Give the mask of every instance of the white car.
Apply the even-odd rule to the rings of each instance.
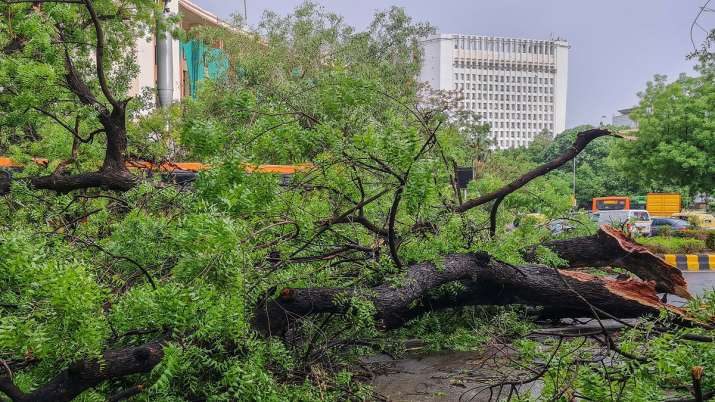
[[[652,221],[650,216],[647,210],[603,210],[598,212],[598,225],[610,225],[617,228],[623,227],[631,232],[650,236]]]

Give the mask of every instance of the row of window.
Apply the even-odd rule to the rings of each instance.
[[[533,139],[537,132],[509,131],[495,131],[492,132],[494,140],[495,139],[513,138],[520,139],[529,139],[529,140]]]
[[[532,112],[536,111],[541,112],[553,112],[553,104],[549,104],[545,105],[541,104],[538,105],[534,104],[523,104],[515,103],[517,104],[501,103],[486,103],[476,102],[476,108],[480,109],[493,110],[497,110],[499,109],[504,110],[527,111]],[[459,107],[470,107],[470,102],[462,102]],[[460,106],[465,105],[467,106]]]
[[[499,127],[509,128],[511,123],[511,128],[529,128],[526,123],[531,124],[542,124],[542,122],[553,122],[553,114],[534,114],[512,113],[479,111],[485,118],[492,119],[521,120],[526,122],[517,121],[499,122],[495,122],[495,124],[504,124]],[[539,123],[534,122],[539,120]]]
[[[492,140],[500,140],[512,138],[520,139],[529,141],[533,140],[537,133],[536,131],[527,132],[519,131],[492,131]],[[538,131],[540,132],[544,130]]]
[[[478,69],[508,71],[519,71],[553,73],[557,72],[554,64],[547,65],[524,62],[510,61],[479,61],[471,60],[455,59],[453,62],[453,68]]]
[[[502,149],[508,148],[512,148],[526,146],[530,143],[530,141],[524,140],[502,140],[498,141],[498,147]]]
[[[484,82],[519,83],[554,85],[554,78],[546,77],[537,77],[527,76],[529,77],[502,75],[486,75],[463,73],[455,73],[455,81],[476,81],[478,80]]]
[[[549,102],[553,103],[553,96],[533,95],[521,95],[499,94],[495,94],[491,93],[487,94],[479,94],[478,92],[479,99],[490,100],[504,101],[531,102]],[[462,90],[464,89],[463,85],[455,84],[455,90]],[[474,99],[474,93],[472,93],[468,99]]]
[[[554,87],[532,86],[510,85],[488,84],[478,84],[466,83],[466,88],[464,83],[455,83],[455,89],[465,89],[469,90],[474,89],[474,90],[491,91],[514,92],[521,93],[547,93],[554,94]]]
[[[492,128],[499,129],[543,129],[545,128],[553,130],[553,123],[535,122],[518,122],[490,121],[489,114],[485,113],[487,121],[490,122]]]
[[[498,38],[486,38],[480,37],[474,38],[453,36],[454,49],[491,51],[505,53],[520,53],[543,54],[553,55],[555,47],[553,43],[549,42],[537,42],[525,40]]]

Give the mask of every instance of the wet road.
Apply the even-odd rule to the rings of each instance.
[[[715,290],[715,271],[704,271],[694,272],[682,271],[688,284],[688,288],[691,294],[695,296],[703,296],[705,292],[709,290],[711,291]],[[668,300],[671,304],[678,305],[684,304],[684,300],[675,296],[670,295]]]
[[[707,272],[683,272],[686,280],[688,283],[688,287],[691,293],[695,295],[702,296],[706,290],[711,290],[715,289],[715,271],[711,271]]]

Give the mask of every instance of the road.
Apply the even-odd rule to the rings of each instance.
[[[710,271],[690,272],[684,271],[683,273],[688,284],[688,290],[695,296],[702,296],[706,290],[711,290],[715,289],[715,271]],[[674,296],[669,296],[669,302],[676,305],[684,304],[684,300]]]
[[[706,272],[684,272],[685,278],[688,283],[688,287],[691,292],[695,295],[702,296],[705,290],[711,290],[715,289],[715,271],[710,271]]]

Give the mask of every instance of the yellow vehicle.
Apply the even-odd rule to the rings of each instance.
[[[699,229],[710,230],[715,230],[715,217],[711,214],[695,211],[685,211],[681,212],[672,214],[672,217],[688,221],[690,223],[695,227]]]
[[[646,209],[652,217],[671,217],[672,215],[681,211],[681,195],[678,193],[648,193],[646,199]]]

